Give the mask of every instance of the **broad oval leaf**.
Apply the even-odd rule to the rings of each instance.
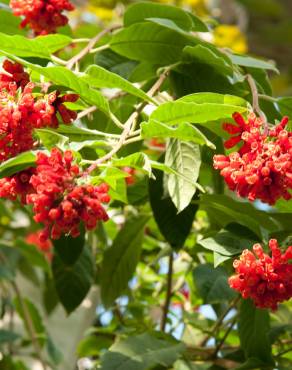
[[[248,108],[250,107],[249,102],[242,98],[237,96],[225,94],[221,94],[209,92],[199,92],[201,93],[197,93],[186,95],[176,101],[194,103],[198,104],[209,103],[213,103],[225,105],[229,105],[241,107]]]
[[[185,349],[185,344],[174,341],[168,341],[159,339],[152,335],[147,333],[144,333],[139,335],[129,337],[119,341],[112,346],[110,348],[102,357],[101,362],[101,370],[146,370],[151,369],[160,365],[161,366],[169,368],[177,359]]]
[[[69,314],[77,308],[86,296],[94,280],[94,266],[91,252],[88,247],[84,247],[82,253],[73,265],[68,265],[64,263],[57,253],[52,260],[52,269],[56,290],[61,303],[68,314]]]
[[[183,178],[174,174],[165,175],[169,194],[179,213],[186,208],[190,203],[196,191],[196,183],[199,176],[199,172],[201,163],[201,159],[200,150],[197,144],[182,141],[175,139],[170,139],[167,144],[166,150],[165,163],[167,165],[186,177],[190,181],[187,181]]]
[[[77,261],[81,254],[85,245],[85,239],[84,230],[82,230],[82,231],[78,237],[74,238],[70,236],[63,236],[57,240],[53,240],[53,243],[55,250],[65,265],[73,265]]]
[[[215,145],[209,141],[205,135],[194,126],[188,123],[182,123],[175,127],[173,126],[168,126],[168,125],[158,121],[150,119],[148,122],[143,122],[141,125],[141,134],[144,139],[150,139],[155,137],[158,138],[174,138],[179,139],[184,141],[188,141],[202,145],[206,145],[211,148],[215,150]]]
[[[239,315],[239,334],[241,345],[247,359],[251,358],[255,358],[260,360],[266,364],[273,365],[273,361],[271,357],[271,344],[269,338],[270,323],[269,314],[268,310],[260,309],[256,308],[251,300],[243,300],[241,304]]]
[[[120,31],[113,36],[110,43],[112,50],[131,59],[142,61],[146,61],[160,65],[164,65],[174,63],[180,60],[183,48],[188,44],[192,44],[191,38],[157,24],[149,22],[132,24],[131,26]]]
[[[144,233],[144,228],[149,218],[148,216],[139,215],[139,216],[129,219],[121,230],[117,235],[112,246],[105,251],[104,256],[101,274],[101,295],[103,303],[106,307],[111,306],[117,297],[118,298],[126,288],[129,280],[134,272],[140,256]]]
[[[36,157],[36,153],[31,151],[27,151],[27,152],[22,153],[0,164],[0,178],[7,177],[26,169],[30,167],[34,167],[35,165]]]
[[[118,88],[142,99],[149,102],[153,103],[153,99],[147,95],[144,91],[136,87],[131,83],[125,79],[120,76],[105,69],[101,67],[96,65],[92,65],[86,70],[86,74],[81,78],[87,82],[90,86],[98,88],[106,88],[104,87],[113,88]]]
[[[226,272],[223,268],[219,267],[215,268],[210,264],[201,264],[196,267],[193,272],[193,277],[197,288],[200,295],[203,299],[205,304],[206,303],[212,304],[216,303],[225,302],[234,298],[237,294],[228,286],[228,276]]]
[[[49,59],[51,58],[51,54],[60,49],[66,46],[72,42],[72,40],[70,37],[63,35],[50,35],[38,37],[31,39],[25,37],[20,35],[8,35],[0,32],[0,53],[5,52],[10,53],[16,56],[23,57],[35,57]]]
[[[248,56],[241,55],[237,55],[229,53],[228,55],[232,62],[240,66],[247,67],[262,69],[271,70],[277,73],[279,73],[278,69],[276,68],[275,64],[263,60]]]
[[[210,122],[215,121],[222,119],[230,118],[234,112],[240,112],[242,113],[246,111],[246,108],[240,106],[223,104],[213,103],[203,103],[199,104],[181,101],[175,101],[173,102],[168,102],[161,105],[150,115],[150,119],[156,120],[173,125],[186,122],[193,123],[197,123],[203,125],[210,124]]]
[[[177,26],[183,30],[188,31],[192,30],[193,23],[191,18],[183,9],[169,5],[163,4],[159,4],[152,2],[148,2],[140,1],[130,6],[129,6],[124,15],[124,24],[127,28],[133,24],[142,22],[150,18],[158,18],[170,20],[174,22]]]

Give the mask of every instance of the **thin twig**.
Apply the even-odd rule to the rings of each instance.
[[[98,41],[103,37],[109,33],[110,33],[122,27],[121,25],[115,25],[105,29],[98,34],[89,41],[85,48],[84,48],[77,54],[70,59],[66,64],[68,69],[72,69],[75,64],[77,63],[92,50]]]
[[[237,296],[230,304],[227,308],[218,319],[212,329],[210,335],[207,335],[200,344],[201,347],[205,346],[208,341],[211,337],[215,336],[217,331],[223,322],[225,318],[234,307],[236,306],[240,299],[240,296]]]
[[[237,320],[237,317],[234,317],[234,318],[230,324],[230,325],[226,331],[223,337],[217,345],[213,354],[212,357],[216,358],[218,353],[222,347],[229,334],[233,328]]]
[[[172,283],[173,267],[174,255],[172,251],[169,257],[168,267],[167,280],[167,288],[165,302],[163,308],[162,320],[161,321],[160,330],[164,332],[165,330],[170,303],[172,295]]]
[[[247,73],[246,78],[251,90],[252,96],[252,103],[253,109],[259,116],[262,120],[264,124],[264,134],[268,134],[268,129],[269,131],[267,119],[265,115],[261,109],[259,105],[259,97],[258,92],[255,81],[251,75]]]
[[[42,354],[42,350],[39,344],[35,330],[34,325],[29,312],[23,298],[17,285],[14,281],[11,284],[16,295],[22,308],[24,320],[27,326],[28,331],[31,338],[31,341],[34,347],[39,360],[42,365],[43,369],[44,370],[48,369],[47,368],[45,361],[43,359]]]
[[[91,113],[92,113],[97,110],[96,106],[92,106],[82,111],[78,114],[77,119],[80,119],[90,114]]]
[[[129,136],[130,136],[132,128],[139,116],[139,115],[147,104],[147,102],[142,102],[137,108],[135,112],[133,112],[129,118],[123,126],[123,131],[118,142],[114,146],[111,151],[104,156],[100,158],[94,163],[85,171],[83,176],[86,176],[96,169],[98,165],[106,161],[111,159],[122,147]],[[164,72],[148,92],[147,94],[151,97],[155,95],[160,89],[163,83],[168,76],[168,72]]]

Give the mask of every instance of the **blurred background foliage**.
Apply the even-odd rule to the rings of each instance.
[[[291,94],[292,90],[292,0],[158,0],[157,2],[181,6],[193,12],[213,24],[215,29],[213,35],[209,37],[217,46],[229,48],[238,53],[245,53],[247,52],[274,60],[277,64],[281,72],[281,75],[272,77],[272,83],[275,95],[283,96]],[[130,4],[135,2],[135,0],[127,0],[123,1],[117,0],[75,0],[77,7],[75,13],[75,20],[92,20],[90,21],[98,20],[101,25],[119,19],[123,12],[125,5]]]

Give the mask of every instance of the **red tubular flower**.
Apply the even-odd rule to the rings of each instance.
[[[278,303],[288,300],[292,297],[292,264],[288,264],[292,257],[292,246],[289,246],[285,253],[281,253],[277,240],[271,239],[269,242],[269,247],[272,255],[270,256],[264,253],[260,244],[255,244],[252,252],[246,249],[242,253],[239,260],[235,260],[233,264],[236,274],[229,278],[229,283],[230,287],[240,292],[244,299],[251,298],[257,307],[262,308],[269,308],[273,310],[277,309]]]
[[[232,135],[236,135],[229,138],[224,144],[225,149],[231,149],[241,141],[242,141],[242,134],[245,132],[249,132],[253,128],[261,127],[262,123],[260,119],[256,117],[256,115],[252,113],[248,118],[247,123],[239,112],[235,112],[232,116],[236,124],[228,123],[223,123],[223,130]],[[248,142],[245,142],[241,149],[238,151],[242,154],[250,150],[250,146]]]
[[[51,262],[53,255],[53,246],[52,242],[48,239],[49,240],[41,240],[40,235],[41,237],[41,232],[39,229],[39,231],[28,234],[25,239],[26,243],[34,245],[45,255],[49,262],[50,260]]]
[[[281,122],[277,125],[266,135],[261,133],[261,127],[262,123],[259,119],[255,119],[253,114],[249,121],[248,129],[240,134],[244,145],[239,152],[234,152],[227,156],[223,155],[215,155],[213,160],[215,169],[221,170],[221,174],[230,190],[234,191],[241,197],[246,197],[251,201],[258,199],[265,203],[272,205],[281,197],[287,200],[291,198],[289,191],[292,187],[292,134],[284,129],[288,122],[288,118],[284,117]]]
[[[38,153],[36,172],[31,178],[30,183],[34,189],[26,198],[28,204],[33,204],[34,218],[36,222],[44,223],[45,227],[40,236],[42,240],[46,240],[50,236],[54,239],[60,238],[61,234],[69,234],[74,237],[78,236],[80,223],[83,222],[87,230],[95,229],[98,221],[108,221],[108,215],[101,204],[111,201],[108,193],[108,187],[105,183],[98,186],[86,185],[77,185],[77,177],[79,174],[79,167],[73,164],[73,156],[71,151],[66,151],[63,156],[59,149],[54,148],[49,157],[43,153]]]
[[[9,86],[11,82],[17,85],[17,88],[20,87],[23,89],[27,84],[29,81],[29,77],[28,73],[25,72],[23,66],[18,63],[14,63],[8,60],[5,60],[2,66],[5,73],[0,73],[0,89],[3,90],[3,89],[10,90]]]
[[[72,11],[74,7],[69,0],[10,0],[10,6],[13,11],[14,15],[19,16],[23,16],[24,18],[21,24],[21,28],[29,25],[32,30],[38,35],[43,35],[52,33],[56,33],[57,28],[64,26],[68,23],[68,18],[61,13],[64,11]]]

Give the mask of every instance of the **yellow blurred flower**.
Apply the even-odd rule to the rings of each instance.
[[[226,47],[231,49],[235,52],[240,54],[241,53],[245,53],[249,50],[248,49],[247,41],[245,36],[236,25],[218,25],[214,31],[214,44],[220,47]]]
[[[114,10],[109,8],[99,6],[89,5],[87,9],[88,9],[88,11],[94,14],[100,19],[104,21],[108,21],[112,19],[114,15]]]

